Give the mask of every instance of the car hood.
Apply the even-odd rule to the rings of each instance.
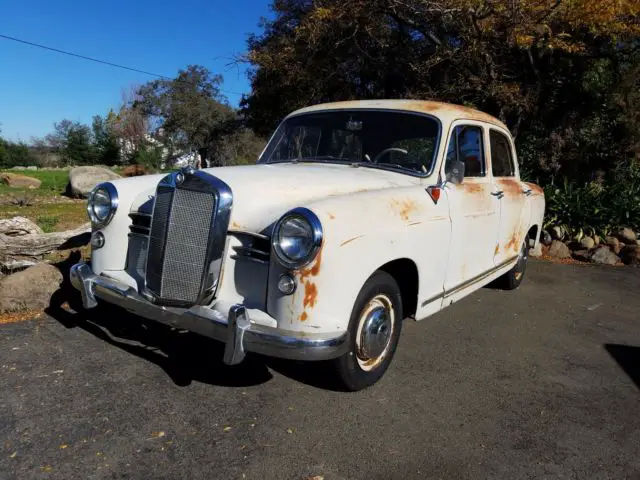
[[[226,182],[233,191],[233,205],[230,225],[230,229],[243,230],[259,233],[268,233],[271,226],[282,214],[293,208],[307,205],[311,202],[331,196],[347,195],[367,191],[414,185],[420,181],[416,178],[399,173],[362,167],[355,167],[348,165],[332,165],[321,163],[280,163],[210,168],[202,170]],[[155,187],[161,176],[153,176],[153,183],[147,186],[134,200],[131,210],[136,211],[155,191]]]

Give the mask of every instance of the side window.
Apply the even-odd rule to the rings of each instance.
[[[510,177],[515,176],[515,169],[512,154],[511,145],[509,139],[503,134],[494,130],[490,130],[490,140],[492,167],[492,172],[494,177]]]
[[[455,165],[456,161],[464,163],[465,168],[464,177],[484,177],[486,174],[486,165],[484,156],[483,139],[483,132],[481,127],[466,125],[456,126],[452,134],[449,143],[445,166],[445,172],[448,173]]]

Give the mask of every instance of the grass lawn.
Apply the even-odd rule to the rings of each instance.
[[[0,183],[0,219],[9,218],[15,216],[24,216],[38,224],[45,232],[60,231],[76,227],[88,221],[86,210],[86,200],[78,199],[70,199],[63,196],[68,182],[69,170],[40,170],[36,171],[20,170],[10,170],[9,173],[15,173],[36,178],[42,181],[41,188],[32,190],[21,188],[12,188]]]
[[[0,183],[0,194],[12,194],[29,193],[35,196],[60,195],[65,191],[68,182],[69,174],[69,170],[39,170],[35,171],[21,170],[2,170],[0,173],[12,173],[31,177],[39,179],[42,183],[39,189],[30,190],[17,188],[12,188]]]

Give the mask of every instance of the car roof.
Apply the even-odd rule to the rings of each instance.
[[[503,122],[492,116],[478,110],[459,105],[441,102],[418,100],[360,100],[318,104],[300,109],[291,113],[289,117],[301,114],[329,110],[367,109],[386,110],[396,110],[420,113],[433,115],[438,118],[444,123],[449,123],[455,120],[462,119],[476,120],[492,124],[509,131]]]

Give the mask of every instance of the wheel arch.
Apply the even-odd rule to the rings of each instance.
[[[540,230],[539,225],[535,224],[530,227],[528,231],[529,245],[531,247],[535,247],[535,246],[539,240]]]
[[[392,276],[397,283],[401,293],[403,312],[403,317],[414,317],[416,313],[418,304],[419,280],[419,275],[417,266],[415,262],[408,258],[401,258],[390,261],[379,267],[377,270],[383,271]]]

